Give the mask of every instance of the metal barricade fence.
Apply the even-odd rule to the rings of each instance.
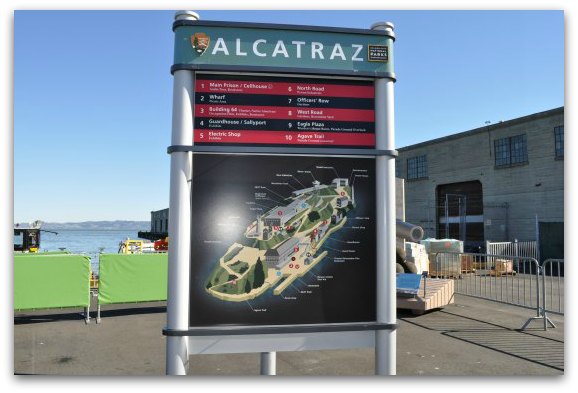
[[[564,259],[546,259],[542,265],[542,307],[545,313],[551,313],[560,315],[564,315]]]
[[[455,278],[454,286],[456,293],[501,303],[513,305],[535,310],[537,317],[532,317],[523,325],[522,330],[526,328],[530,322],[536,319],[548,320],[540,301],[543,295],[540,286],[540,273],[541,269],[536,258],[507,255],[472,253],[460,253],[438,252],[430,263],[430,276],[441,278]]]
[[[514,242],[486,242],[486,253],[496,255],[512,255],[521,257],[525,257],[534,258],[538,260],[538,249],[536,241],[520,241],[515,240]]]

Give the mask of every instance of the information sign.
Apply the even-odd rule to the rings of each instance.
[[[193,11],[178,12],[172,29],[175,33],[173,115],[170,206],[167,317],[167,374],[186,374],[189,354],[212,353],[261,352],[271,375],[273,352],[370,347],[376,348],[376,374],[395,374],[395,312],[394,293],[395,229],[393,168],[395,152],[393,145],[393,42],[395,38],[392,23],[380,22],[367,29],[201,21]]]
[[[198,74],[196,79],[194,143],[200,145],[252,145],[269,146],[273,145],[331,147],[375,148],[374,86],[372,81],[275,77],[230,76],[217,74]]]
[[[376,289],[375,180],[375,158],[268,156],[195,154],[193,158],[194,175],[193,179],[192,214],[195,224],[192,231],[190,326],[245,325],[284,325],[375,322]]]

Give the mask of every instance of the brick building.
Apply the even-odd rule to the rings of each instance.
[[[406,221],[423,226],[427,237],[443,238],[448,237],[465,240],[470,249],[483,245],[486,240],[494,241],[535,240],[537,236],[555,235],[563,243],[564,201],[564,107],[489,125],[468,131],[401,148],[396,163],[396,176],[405,179],[405,215]]]

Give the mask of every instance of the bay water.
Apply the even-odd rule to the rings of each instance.
[[[52,251],[66,251],[76,254],[84,254],[90,256],[92,268],[95,273],[98,273],[99,253],[118,253],[120,242],[127,239],[138,239],[137,234],[138,230],[80,230],[60,229],[54,231],[58,233],[41,232],[41,247],[39,252]]]

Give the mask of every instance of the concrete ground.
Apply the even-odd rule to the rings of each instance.
[[[544,332],[539,322],[533,322],[525,332],[518,331],[525,321],[536,313],[532,310],[456,295],[455,303],[442,309],[417,316],[398,309],[397,352],[397,376],[483,376],[560,375],[564,373],[564,321],[562,316],[550,315],[557,328]],[[137,305],[120,305],[103,307],[101,324],[96,324],[94,319],[87,326],[76,310],[40,311],[16,314],[14,320],[14,374],[95,375],[165,375],[165,338],[161,332],[166,322],[166,308],[164,302]],[[293,376],[370,375],[374,373],[374,349],[293,352],[278,352],[277,357],[277,375]],[[190,375],[259,375],[259,354],[229,354],[225,355],[195,355],[190,358]]]

